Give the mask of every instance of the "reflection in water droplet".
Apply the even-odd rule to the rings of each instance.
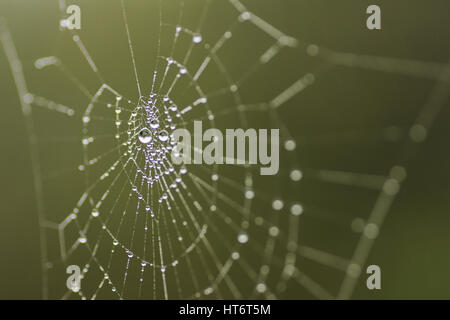
[[[156,119],[154,119],[150,121],[150,127],[154,129],[157,129],[159,126],[159,121]]]
[[[163,130],[159,132],[159,140],[163,142],[165,142],[169,139],[169,135],[167,131],[165,130]]]
[[[141,143],[147,144],[151,142],[152,140],[151,131],[147,128],[143,128],[139,131],[138,136],[138,137]]]

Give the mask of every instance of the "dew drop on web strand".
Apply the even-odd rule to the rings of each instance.
[[[151,132],[148,128],[142,128],[139,132],[138,134],[138,138],[141,143],[146,144],[150,143],[152,141],[152,137]]]

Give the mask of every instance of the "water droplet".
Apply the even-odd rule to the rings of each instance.
[[[298,204],[294,204],[294,206],[293,204],[290,210],[292,215],[297,216],[298,216],[303,213],[303,209],[302,205]]]
[[[267,288],[265,284],[264,283],[260,283],[256,286],[256,290],[260,293],[264,293],[265,292]]]
[[[98,217],[99,216],[99,212],[97,208],[93,208],[95,209],[92,209],[91,215],[94,217]]]
[[[239,20],[242,21],[247,21],[251,19],[251,13],[247,11],[244,12],[243,11],[239,17]]]
[[[197,34],[193,36],[193,42],[196,44],[200,43],[201,41],[202,43],[202,36],[198,34]]]
[[[243,244],[248,242],[248,235],[244,233],[240,234],[238,236],[238,241]]]
[[[159,126],[159,121],[156,119],[154,119],[150,121],[150,127],[154,129],[157,129]]]
[[[269,234],[274,237],[278,236],[279,232],[279,228],[275,226],[273,226],[269,228]]]
[[[72,292],[76,292],[75,293],[79,292],[80,289],[79,286],[78,286],[74,284],[72,284],[72,289],[71,287]]]
[[[287,151],[291,151],[295,150],[296,146],[296,142],[293,140],[289,140],[285,141],[285,142],[284,146]]]
[[[414,142],[418,143],[422,142],[426,139],[427,135],[427,129],[421,124],[414,124],[410,129],[409,133],[410,139]]]
[[[290,172],[290,179],[293,181],[298,181],[302,179],[303,175],[301,171],[297,169],[295,169]]]
[[[159,132],[159,140],[163,142],[165,142],[169,139],[169,135],[167,131],[165,130],[163,130]]]
[[[138,137],[141,143],[147,144],[151,142],[152,140],[151,132],[148,128],[144,128],[140,130],[138,134]]]
[[[247,190],[245,193],[245,198],[248,199],[253,199],[255,194],[254,195],[254,191],[252,190]]]
[[[277,211],[282,209],[284,205],[283,201],[279,199],[277,199],[272,202],[272,206],[274,210],[278,210]]]

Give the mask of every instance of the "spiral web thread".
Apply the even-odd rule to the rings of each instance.
[[[158,3],[160,21],[157,60],[150,92],[142,87],[134,49],[125,0],[115,4],[121,7],[138,95],[138,99],[127,98],[105,80],[78,33],[66,30],[61,31],[70,36],[98,81],[98,88],[92,93],[57,56],[36,59],[35,66],[38,70],[56,66],[88,99],[85,109],[70,107],[33,93],[28,89],[22,66],[5,21],[1,22],[0,39],[15,80],[26,125],[33,168],[34,185],[41,236],[41,249],[44,299],[50,297],[48,280],[57,265],[79,264],[83,266],[82,286],[65,292],[61,298],[79,297],[83,299],[94,299],[103,297],[168,299],[189,298],[283,298],[287,287],[300,288],[318,299],[350,299],[375,240],[406,175],[406,161],[423,142],[448,94],[449,67],[441,64],[338,52],[313,44],[304,43],[284,33],[254,13],[238,0],[226,1],[235,13],[233,22],[218,39],[209,44],[202,36],[205,19],[214,0],[205,0],[196,31],[183,27],[183,12],[188,3],[180,0],[178,25],[165,23],[162,2]],[[279,112],[295,97],[312,86],[321,74],[322,67],[328,65],[362,69],[429,79],[436,82],[435,87],[410,128],[403,154],[384,176],[380,175],[302,168],[298,166],[296,142]],[[378,194],[366,221],[348,221],[360,235],[351,257],[343,257],[300,243],[298,229],[304,215],[308,215],[308,205],[297,199],[292,203],[257,188],[258,170],[251,166],[239,166],[239,179],[222,174],[218,165],[189,167],[172,165],[170,158],[172,147],[170,135],[174,129],[187,126],[195,120],[204,120],[213,128],[225,115],[236,114],[241,128],[247,128],[249,113],[262,113],[270,119],[272,127],[280,128],[283,152],[282,167],[279,174],[270,178],[275,188],[288,182],[294,189],[305,179],[304,172],[313,172],[307,178],[321,182],[367,189]],[[84,176],[85,189],[75,204],[60,221],[47,221],[44,200],[45,174],[41,172],[39,153],[39,139],[36,135],[34,113],[51,112],[60,114],[66,120],[81,123],[82,158],[76,170]],[[302,74],[290,85],[266,102],[244,102],[240,90],[248,80],[286,50],[306,54],[320,62],[317,72]],[[220,57],[220,52],[246,24],[268,37],[272,43],[238,79],[233,79]],[[329,292],[326,284],[309,276],[296,261],[303,257],[317,264],[340,273],[342,280],[337,292]],[[199,82],[212,65],[216,68],[226,84],[222,89],[205,92]],[[214,107],[214,98],[228,95],[234,105],[222,108]],[[172,37],[171,49],[164,53],[160,43],[164,30]],[[173,57],[181,39],[191,39],[182,56]],[[177,97],[190,90],[194,93],[192,103],[177,103]],[[50,231],[58,234],[58,244],[47,243],[46,236]],[[200,66],[189,65],[192,55],[202,54]],[[47,249],[58,246],[59,258],[49,258]],[[108,134],[95,132],[95,127],[102,127],[104,123],[112,130]],[[115,143],[103,151],[96,143],[103,143],[106,138]],[[153,137],[150,143],[141,143],[142,128],[148,128],[144,135]],[[255,241],[252,232],[265,235],[265,241]],[[59,6],[63,17],[66,9],[65,0],[60,0]],[[68,228],[76,228],[75,237],[65,234]],[[85,260],[74,259],[83,250]],[[267,213],[252,208],[263,205]]]

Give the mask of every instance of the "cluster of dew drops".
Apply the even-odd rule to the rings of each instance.
[[[150,186],[163,180],[165,175],[167,176],[173,174],[176,179],[168,179],[160,185],[166,186],[166,181],[169,188],[177,189],[177,184],[182,182],[181,175],[187,174],[187,169],[183,166],[177,172],[171,161],[171,154],[176,144],[174,140],[172,132],[177,128],[174,118],[180,118],[181,114],[179,113],[177,105],[167,96],[162,97],[155,94],[151,94],[147,100],[141,99],[139,104],[131,113],[128,124],[129,126],[127,143],[128,145],[128,154],[136,159],[138,153],[142,152],[144,158],[144,162],[143,166],[138,165],[137,169],[137,173],[141,175],[143,180]],[[140,200],[144,198],[136,185],[132,185],[132,189],[137,195]],[[167,189],[158,200],[160,203],[168,199]],[[147,204],[146,211],[150,211],[150,207]],[[132,151],[134,145],[137,152]]]

